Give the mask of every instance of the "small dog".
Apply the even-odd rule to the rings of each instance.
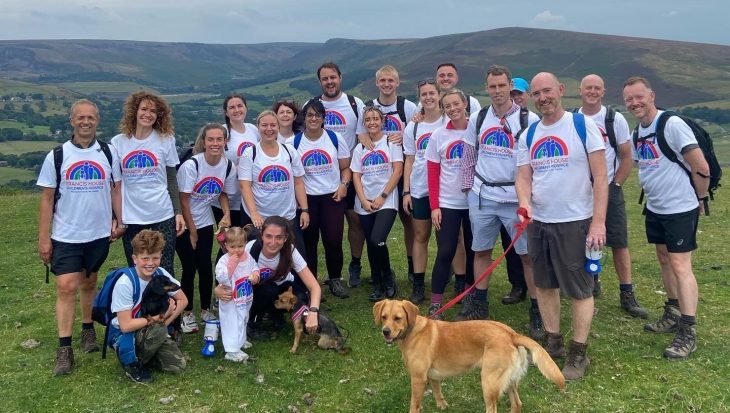
[[[419,413],[422,408],[422,400],[426,384],[430,382],[437,407],[442,410],[448,407],[441,390],[441,380],[477,368],[481,368],[481,383],[487,413],[496,413],[498,399],[505,391],[509,395],[512,413],[520,413],[522,404],[518,394],[518,383],[529,367],[528,350],[531,354],[532,360],[542,374],[561,389],[565,389],[565,380],[560,370],[545,350],[533,340],[519,334],[504,324],[493,321],[473,321],[451,322],[431,320],[418,314],[418,306],[408,301],[385,300],[374,304],[373,312],[375,323],[382,326],[382,334],[387,344],[397,343],[401,351],[404,364],[410,375],[411,389],[410,413]]]
[[[169,297],[168,293],[174,291],[179,290],[180,286],[174,283],[164,276],[157,275],[152,278],[148,284],[142,296],[140,313],[140,317],[153,317],[159,315],[164,315],[169,309]]]
[[[348,353],[350,349],[344,346],[345,339],[339,329],[334,322],[321,312],[317,313],[319,326],[317,333],[319,335],[318,346],[323,349],[333,349],[342,354]],[[304,304],[293,291],[291,286],[288,290],[280,294],[274,304],[275,308],[291,312],[295,314],[299,311]],[[293,323],[295,335],[293,344],[290,350],[292,354],[296,353],[302,336],[302,333],[306,331],[304,327],[304,315],[293,320]]]

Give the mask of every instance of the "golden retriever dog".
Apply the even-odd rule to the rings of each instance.
[[[426,384],[430,382],[437,407],[443,410],[449,407],[441,392],[441,380],[477,368],[481,369],[481,384],[487,413],[496,413],[498,400],[503,393],[508,392],[512,413],[520,413],[522,404],[518,394],[518,386],[529,365],[528,350],[533,362],[542,374],[561,389],[565,389],[565,380],[560,370],[545,350],[535,341],[519,334],[504,324],[493,321],[473,321],[449,322],[432,320],[419,315],[417,306],[409,301],[383,300],[375,304],[373,310],[374,322],[381,327],[383,337],[388,344],[397,343],[401,351],[404,364],[410,375],[411,387],[410,413],[420,413],[422,408],[422,400]]]

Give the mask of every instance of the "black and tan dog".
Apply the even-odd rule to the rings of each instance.
[[[332,349],[342,354],[348,353],[350,349],[344,346],[345,339],[337,326],[334,322],[321,312],[317,312],[319,326],[316,334],[319,335],[318,346],[323,349]],[[291,286],[288,290],[280,294],[274,304],[275,308],[291,312],[295,314],[299,313],[304,304],[293,291]],[[298,347],[303,333],[306,332],[304,325],[304,317],[301,313],[300,316],[294,318],[293,323],[295,335],[293,344],[289,353],[296,353]]]
[[[448,407],[441,390],[441,380],[477,368],[481,368],[481,383],[487,413],[496,413],[498,399],[505,391],[509,395],[512,413],[520,413],[522,404],[518,394],[518,383],[529,367],[528,349],[534,363],[543,375],[561,388],[565,389],[565,380],[560,370],[544,349],[532,339],[521,335],[502,323],[491,321],[476,321],[448,322],[431,320],[418,314],[418,307],[409,301],[384,300],[375,304],[373,308],[374,319],[377,325],[382,325],[382,335],[387,343],[397,343],[402,353],[402,358],[410,376],[411,390],[410,413],[419,413],[422,408],[422,400],[426,384],[430,382],[437,406],[442,410]]]
[[[140,313],[140,317],[152,317],[166,314],[169,308],[169,303],[170,297],[167,293],[181,289],[180,287],[165,276],[155,275],[148,284],[142,296]]]

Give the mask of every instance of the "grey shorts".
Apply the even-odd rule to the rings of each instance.
[[[614,185],[609,185],[608,198],[606,217],[606,236],[607,238],[606,245],[613,248],[628,248],[628,242],[627,219],[623,189]]]
[[[469,214],[473,236],[471,248],[474,252],[479,252],[493,249],[495,245],[502,226],[506,228],[511,238],[514,239],[516,232],[515,224],[519,223],[519,219],[516,212],[518,205],[517,203],[501,203],[486,199],[481,198],[472,191],[468,192]],[[526,237],[522,236],[515,241],[514,250],[518,255],[523,255],[527,254],[527,242]]]
[[[590,218],[584,220],[561,223],[543,223],[535,220],[527,227],[528,241],[528,253],[533,263],[535,284],[538,288],[549,289],[560,289],[564,294],[573,299],[584,299],[592,297],[594,279],[592,275],[585,271],[585,243],[591,220]]]

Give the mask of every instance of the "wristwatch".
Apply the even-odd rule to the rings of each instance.
[[[342,185],[346,188],[348,188],[350,184],[350,181],[341,181],[340,184]]]
[[[299,210],[303,213],[309,213],[309,208],[302,208]]]
[[[311,312],[315,312],[315,313],[319,312],[319,311],[318,307],[309,307],[309,311]]]
[[[387,199],[388,195],[388,194],[384,192],[380,195],[383,199]]]
[[[118,224],[117,227],[121,229],[127,229],[129,225],[121,223],[123,224]]]

